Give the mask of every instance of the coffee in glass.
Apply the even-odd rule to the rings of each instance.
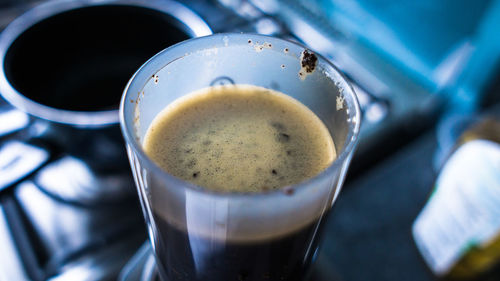
[[[221,34],[187,41],[165,50],[150,60],[134,75],[126,89],[121,104],[121,125],[160,274],[164,280],[302,280],[315,256],[324,220],[340,190],[358,136],[360,113],[355,95],[343,77],[329,62],[297,44],[283,40],[264,36],[239,34]]]

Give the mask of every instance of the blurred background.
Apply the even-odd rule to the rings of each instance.
[[[500,0],[418,0],[220,0],[132,1],[107,0],[83,1],[0,0],[0,61],[1,65],[0,102],[0,280],[145,280],[144,270],[147,266],[146,232],[115,117],[99,122],[84,114],[75,117],[53,114],[18,97],[12,89],[37,102],[59,109],[87,112],[104,110],[114,114],[125,83],[139,66],[158,51],[187,38],[221,32],[250,32],[270,35],[300,42],[334,62],[352,83],[364,113],[360,141],[343,190],[330,215],[322,248],[311,276],[311,280],[454,280],[499,280],[500,251],[496,241],[500,234],[499,213],[493,216],[486,235],[478,224],[457,223],[452,218],[411,231],[426,205],[452,155],[471,140],[484,139],[500,143]],[[479,186],[500,189],[497,153],[489,159],[464,160],[473,174],[451,172],[455,178],[474,178],[474,171],[490,171],[488,182],[470,186],[480,194]],[[484,240],[472,244],[466,239],[461,242],[451,242],[429,237],[467,232],[453,225],[472,226]],[[434,206],[451,200],[462,217],[467,217],[475,201],[461,201],[451,196],[434,200]],[[424,253],[430,239],[436,243],[456,243],[441,254]],[[443,270],[435,269],[441,258],[447,260]],[[459,266],[467,273],[450,276]],[[84,104],[82,108],[71,108],[75,103]],[[495,199],[493,206],[500,206],[500,199]],[[79,91],[95,94],[82,96]]]

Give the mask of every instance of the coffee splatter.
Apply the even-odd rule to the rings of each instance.
[[[306,72],[310,73],[314,71],[317,64],[317,60],[318,60],[315,54],[307,50],[304,50],[302,54],[301,61],[301,65],[306,71]]]
[[[290,186],[286,186],[281,190],[283,190],[283,194],[284,192],[285,194],[290,196],[294,194],[295,190]]]
[[[258,52],[264,51],[262,50],[265,49],[271,49],[272,47],[271,43],[265,42],[262,44],[258,44],[258,42],[256,42],[255,46],[254,44],[254,49]]]
[[[312,52],[306,49],[301,53],[301,54],[300,60],[301,68],[299,72],[299,76],[303,81],[309,74],[313,73],[316,68],[318,61],[318,59],[316,55]]]

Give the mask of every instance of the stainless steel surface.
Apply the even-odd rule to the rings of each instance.
[[[130,197],[130,193],[135,193],[133,187],[133,183],[128,175],[128,171],[124,171],[120,173],[104,173],[98,174],[92,170],[89,166],[79,159],[71,156],[65,156],[50,163],[40,170],[34,177],[34,181],[45,191],[62,200],[76,204],[91,206],[116,203],[126,199]]]
[[[0,137],[7,136],[5,135],[11,134],[20,130],[24,128],[28,125],[29,121],[28,115],[19,110],[14,109],[9,106],[4,105],[0,105],[0,120],[2,120],[2,123],[0,123]]]
[[[13,236],[15,234],[10,231],[9,232],[10,228],[4,212],[4,208],[0,203],[0,243],[2,251],[0,258],[0,280],[27,280],[28,278],[24,269],[23,263],[16,247]]]
[[[31,174],[34,170],[38,168],[48,160],[49,154],[47,151],[41,148],[17,141],[13,140],[14,141],[4,142],[0,147],[0,191],[3,189],[8,187],[26,175]]]
[[[121,205],[108,205],[86,206],[71,204],[61,201],[49,196],[32,181],[28,180],[19,185],[15,190],[15,199],[25,218],[40,241],[36,245],[39,251],[45,252],[48,257],[43,267],[47,273],[47,277],[62,274],[67,270],[69,264],[79,259],[88,262],[94,260],[96,255],[105,253],[109,247],[116,247],[128,240],[143,240],[141,217],[136,214],[140,211],[133,201],[120,202]],[[108,262],[113,262],[114,258],[120,257],[122,253],[112,253],[107,253],[108,258],[115,256]]]

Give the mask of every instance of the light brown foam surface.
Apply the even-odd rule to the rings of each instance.
[[[336,157],[332,139],[325,125],[313,112],[296,100],[279,92],[259,87],[246,85],[212,87],[194,92],[172,103],[156,116],[146,134],[143,145],[148,156],[163,169],[175,176],[203,187],[218,191],[256,192],[275,189],[300,182],[316,175],[326,168]]]

